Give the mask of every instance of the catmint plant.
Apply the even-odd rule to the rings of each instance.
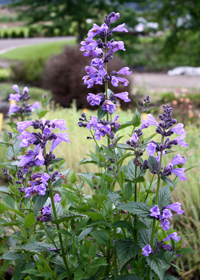
[[[8,161],[4,163],[4,173],[9,181],[9,187],[0,187],[2,195],[0,227],[9,228],[11,233],[7,236],[6,251],[2,256],[6,264],[15,266],[13,277],[23,279],[44,279],[104,280],[108,279],[131,280],[173,280],[178,279],[165,273],[182,254],[194,251],[189,248],[182,248],[182,238],[177,233],[172,224],[173,215],[184,215],[184,210],[179,202],[171,202],[171,193],[180,180],[185,181],[187,168],[183,167],[187,159],[174,151],[178,144],[185,149],[188,145],[185,141],[186,133],[182,124],[173,119],[171,106],[163,105],[164,113],[159,115],[159,123],[150,113],[154,108],[149,108],[150,96],[145,97],[142,104],[138,106],[132,120],[122,124],[118,115],[114,115],[117,107],[117,99],[130,103],[129,94],[124,90],[117,94],[109,89],[109,85],[126,87],[128,80],[123,76],[131,74],[130,68],[114,69],[108,74],[107,65],[116,51],[125,51],[124,41],[115,41],[112,37],[115,32],[128,32],[124,24],[113,26],[120,17],[119,13],[113,12],[107,16],[101,26],[94,24],[87,37],[81,44],[82,55],[91,57],[91,65],[86,67],[86,74],[83,78],[83,83],[90,89],[96,84],[105,84],[105,92],[96,94],[88,93],[87,100],[91,106],[99,106],[97,116],[87,116],[83,112],[79,118],[78,127],[88,130],[88,141],[94,140],[95,147],[93,151],[89,151],[90,158],[83,159],[78,165],[93,164],[99,168],[97,173],[76,173],[72,170],[64,170],[65,163],[63,159],[56,157],[56,151],[61,143],[70,145],[70,136],[65,132],[67,128],[64,120],[56,120],[43,119],[48,110],[37,109],[37,119],[26,119],[29,107],[24,107],[27,92],[26,87],[22,95],[10,96],[18,102],[22,99],[21,120],[11,126],[13,130],[11,134],[6,134],[0,144],[8,147],[7,157]],[[92,195],[86,195],[83,188],[87,185],[92,189]],[[44,108],[49,101],[44,96],[41,101]],[[126,127],[130,133],[127,137],[122,132]],[[145,112],[146,118],[141,118]]]

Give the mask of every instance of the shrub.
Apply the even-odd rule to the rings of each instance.
[[[11,38],[17,38],[18,36],[16,32],[16,31],[13,30],[10,35]]]
[[[25,31],[21,30],[18,35],[18,38],[24,38],[25,36],[24,32]]]
[[[92,90],[87,88],[83,83],[82,78],[85,74],[86,76],[85,67],[90,64],[90,58],[84,57],[77,47],[71,47],[67,46],[62,54],[57,55],[51,58],[47,63],[44,71],[43,80],[43,84],[44,88],[51,89],[55,101],[65,107],[69,107],[74,99],[76,98],[77,108],[88,108],[89,106],[85,96]],[[112,71],[114,69],[117,71],[125,66],[123,62],[120,58],[115,58],[109,62],[108,67],[108,71]],[[109,88],[115,92],[119,92],[128,91],[130,94],[130,86],[124,88],[120,87],[118,88],[109,86]],[[104,92],[104,86],[99,85],[95,85],[93,89],[93,93],[97,93]],[[126,108],[129,106],[123,102],[122,107]]]
[[[6,32],[4,32],[3,37],[5,39],[9,38],[9,34]]]
[[[35,86],[40,86],[41,84],[43,68],[45,63],[45,61],[43,58],[39,58],[37,59],[31,60],[26,60],[22,62],[18,62],[12,65],[11,66],[11,79],[14,83],[21,82],[19,83],[24,83]]]
[[[0,81],[7,81],[9,79],[10,75],[10,69],[0,69]]]

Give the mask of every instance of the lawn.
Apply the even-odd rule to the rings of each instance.
[[[61,41],[49,43],[35,44],[35,45],[20,47],[16,49],[7,52],[1,55],[0,54],[0,59],[16,60],[20,61],[24,61],[28,59],[33,59],[42,58],[40,57],[47,59],[56,54],[61,53],[65,45],[73,45],[75,44],[75,40],[67,40],[65,41]]]

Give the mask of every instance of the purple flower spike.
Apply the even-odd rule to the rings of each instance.
[[[116,13],[112,12],[109,16],[110,23],[111,22],[117,20],[120,18],[120,14],[118,13]]]
[[[117,74],[128,75],[129,75],[133,72],[131,71],[129,71],[129,67],[123,67],[122,69],[117,72]]]
[[[184,212],[185,211],[181,209],[181,203],[177,202],[172,204],[171,204],[166,207],[167,208],[173,210],[175,212],[179,215],[183,214]]]
[[[124,29],[125,23],[124,23],[120,25],[119,25],[112,30],[113,33],[114,31],[117,32],[128,32],[128,31],[125,27]]]
[[[57,138],[53,140],[51,150],[52,151],[62,142],[64,141],[68,143],[70,143],[70,142],[68,135],[70,134],[66,133],[57,133],[55,134]]]
[[[147,119],[149,125],[158,126],[158,124],[154,117],[150,114],[147,114],[146,120]]]
[[[42,215],[47,215],[51,214],[51,210],[49,206],[45,206],[47,207],[44,207],[42,211]]]
[[[9,101],[14,100],[18,102],[20,101],[20,96],[21,98],[20,94],[10,94],[9,97],[8,101],[9,99]]]
[[[125,51],[124,42],[122,41],[115,41],[109,44],[112,46],[113,50],[113,52],[115,52],[119,50],[121,50]]]
[[[12,104],[9,109],[8,114],[12,114],[19,111],[21,108],[18,106],[14,104]]]
[[[119,77],[111,76],[111,82],[113,86],[117,87],[119,83],[123,86],[127,86],[129,83],[130,82],[126,79],[122,77]]]
[[[155,205],[154,207],[150,209],[150,216],[152,217],[159,218],[160,212],[158,205]]]
[[[142,248],[142,252],[143,250],[142,255],[144,255],[148,257],[150,253],[151,254],[153,251],[150,245],[148,243],[146,246]]]
[[[146,152],[147,150],[147,155],[154,156],[154,154],[156,150],[157,144],[152,141],[150,141],[147,145]]]
[[[45,195],[46,191],[46,186],[44,184],[40,184],[37,188],[39,196],[40,195]]]
[[[176,232],[172,232],[174,233],[169,234],[166,238],[162,240],[162,242],[166,241],[170,241],[170,237],[171,238],[176,241],[178,241],[182,238],[180,237],[178,237]]]
[[[128,92],[120,92],[122,93],[118,93],[114,95],[114,96],[119,98],[125,102],[130,102],[131,101],[128,97]]]
[[[50,128],[52,129],[56,129],[58,128],[62,131],[64,131],[68,129],[66,126],[66,121],[62,119],[56,119],[50,122]]]

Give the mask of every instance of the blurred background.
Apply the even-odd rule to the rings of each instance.
[[[171,273],[185,280],[200,280],[200,186],[199,171],[200,159],[200,136],[199,132],[200,110],[200,0],[140,0],[136,1],[118,0],[0,0],[0,111],[3,115],[3,125],[0,118],[0,130],[7,131],[7,112],[10,104],[7,100],[10,93],[14,93],[12,89],[12,84],[19,84],[21,91],[25,85],[29,87],[32,101],[38,101],[43,94],[51,95],[53,100],[51,104],[53,110],[46,116],[52,119],[59,118],[66,119],[71,142],[70,146],[64,145],[62,149],[57,151],[58,155],[65,157],[68,166],[79,172],[86,172],[90,169],[84,165],[80,167],[75,166],[85,157],[85,151],[91,148],[91,143],[86,140],[87,132],[77,126],[79,116],[82,111],[93,114],[86,101],[87,92],[97,93],[104,90],[101,86],[96,86],[90,90],[83,86],[82,77],[85,73],[85,67],[91,62],[79,50],[81,41],[87,37],[87,33],[94,23],[102,24],[105,15],[113,11],[120,12],[120,18],[115,24],[125,23],[129,32],[125,34],[114,34],[115,40],[124,40],[126,52],[120,51],[116,53],[116,57],[109,63],[110,69],[117,71],[127,65],[134,72],[129,76],[130,83],[128,87],[123,90],[119,88],[118,92],[128,90],[132,100],[129,104],[122,104],[117,112],[120,116],[121,122],[131,120],[135,106],[134,99],[140,102],[149,93],[152,105],[157,107],[156,116],[162,110],[161,106],[163,103],[171,105],[174,109],[174,117],[185,124],[189,148],[185,152],[180,147],[179,151],[183,156],[187,156],[187,168],[195,166],[187,175],[187,181],[179,184],[173,195],[173,201],[180,201],[186,214],[174,219],[174,226],[185,236],[183,244],[196,250],[195,254],[189,254],[174,263],[180,267],[181,271],[175,268]],[[6,152],[1,148],[0,153],[0,161],[2,162]],[[0,174],[0,181],[5,184],[2,174]],[[0,267],[0,276],[2,272]]]

